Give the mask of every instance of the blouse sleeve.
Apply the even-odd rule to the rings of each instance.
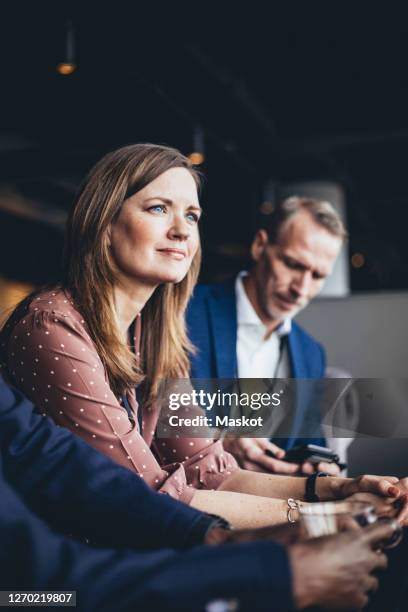
[[[187,483],[184,468],[178,463],[174,463],[166,469],[162,469],[139,432],[136,415],[134,421],[130,419],[127,412],[112,392],[107,381],[102,363],[84,326],[70,316],[60,312],[39,310],[28,314],[17,323],[10,337],[7,354],[8,369],[14,383],[29,397],[44,416],[48,415],[58,424],[70,429],[99,451],[118,463],[137,473],[154,488],[187,503],[191,501],[194,491]]]
[[[165,441],[158,439],[154,441],[154,448],[163,463],[171,459],[171,454],[165,451],[171,451],[176,446],[176,453],[175,457],[184,457],[183,463],[188,485],[197,489],[217,489],[221,484],[225,480],[234,472],[240,468],[235,459],[231,454],[224,450],[221,440],[215,441],[211,439],[189,438],[182,437],[178,439],[172,438]],[[169,464],[162,466],[165,470],[171,468],[173,464]],[[161,453],[157,450],[161,447],[163,449]]]
[[[156,436],[152,445],[161,465],[166,469],[174,461],[183,462],[188,484],[198,489],[216,489],[235,471],[240,469],[234,457],[224,449],[221,440],[214,441],[213,433],[210,428],[200,427],[195,437],[186,435],[192,428],[179,429],[179,433],[172,432],[169,423],[170,411],[165,400],[162,406],[157,408],[157,416],[160,425],[158,429],[162,437]],[[192,418],[196,416],[204,416],[205,412],[198,406],[182,406],[177,414],[184,417]],[[176,384],[177,390],[188,393],[193,388],[189,379],[180,379]],[[165,437],[171,433],[171,437]],[[162,396],[167,397],[168,393]]]

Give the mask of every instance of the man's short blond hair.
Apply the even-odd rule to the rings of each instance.
[[[315,222],[325,228],[331,234],[338,237],[343,241],[347,240],[348,235],[343,222],[336,210],[330,202],[313,198],[296,196],[292,196],[279,203],[263,225],[267,232],[271,243],[277,243],[281,230],[292,217],[303,210],[307,211],[311,216]]]

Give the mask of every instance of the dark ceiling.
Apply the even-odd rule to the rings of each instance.
[[[339,182],[345,189],[350,235],[350,252],[364,253],[366,265],[352,271],[352,288],[357,291],[408,288],[408,243],[406,236],[408,185],[406,170],[408,135],[408,26],[402,15],[364,10],[358,14],[345,3],[307,4],[288,4],[285,10],[271,12],[248,4],[241,13],[235,8],[208,11],[197,5],[189,5],[194,14],[178,16],[155,7],[148,16],[119,2],[107,9],[82,7],[36,10],[28,3],[1,17],[2,43],[0,138],[0,183],[40,206],[35,216],[24,210],[0,209],[0,273],[40,283],[57,275],[62,231],[50,222],[51,210],[66,210],[83,175],[98,158],[112,148],[136,141],[153,141],[177,146],[187,153],[192,151],[194,125],[203,127],[206,148],[203,234],[205,279],[229,273],[242,265],[255,214],[264,198],[264,187],[270,179],[277,185],[300,180],[326,180]],[[70,18],[75,30],[77,71],[66,77],[56,74],[55,65],[64,58],[65,24]]]

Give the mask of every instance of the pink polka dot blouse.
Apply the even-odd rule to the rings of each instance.
[[[31,399],[42,414],[51,417],[58,425],[66,427],[81,437],[94,448],[136,473],[155,489],[187,503],[191,501],[195,488],[216,489],[237,467],[235,459],[223,449],[221,441],[198,438],[156,438],[155,433],[158,417],[158,410],[144,410],[138,406],[134,390],[127,395],[131,416],[110,388],[102,363],[87,330],[85,321],[74,305],[69,294],[61,289],[39,293],[29,304],[17,310],[0,334],[0,354],[6,376]],[[140,339],[141,321],[138,316],[135,328],[135,347]],[[138,410],[142,410],[142,432],[139,431]]]

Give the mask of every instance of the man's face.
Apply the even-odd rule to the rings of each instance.
[[[252,281],[258,312],[265,323],[295,316],[302,309],[319,293],[326,278],[331,272],[342,245],[342,241],[313,220],[312,216],[306,211],[300,211],[290,218],[282,228],[277,244],[269,244],[266,230],[258,230],[251,247],[251,252],[255,265],[251,272]]]

